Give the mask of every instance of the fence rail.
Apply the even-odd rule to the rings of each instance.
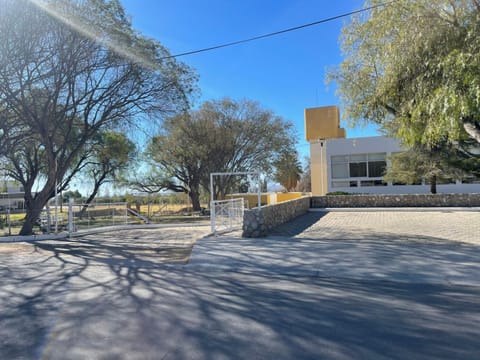
[[[244,204],[244,200],[240,198],[241,199],[220,200],[212,201],[211,206],[211,229],[212,233],[214,233],[230,231],[242,228],[243,224],[243,218],[245,205]]]
[[[60,206],[56,209],[48,206],[42,210],[36,224],[35,232],[39,231],[44,234],[63,233],[67,232],[71,233],[79,231],[110,226],[134,224],[140,224],[145,222],[142,219],[129,213],[126,202],[116,203],[104,203],[76,204],[72,202],[67,205]],[[7,208],[7,211],[0,211],[0,236],[8,236],[17,234],[24,223],[25,212],[14,212]]]

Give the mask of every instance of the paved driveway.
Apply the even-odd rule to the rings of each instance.
[[[398,359],[477,359],[480,352],[480,249],[477,243],[479,216],[477,212],[367,213],[312,213],[278,229],[275,234],[265,239],[242,239],[236,233],[218,237],[205,237],[209,227],[146,230],[92,235],[69,241],[0,246],[0,358],[11,359]]]

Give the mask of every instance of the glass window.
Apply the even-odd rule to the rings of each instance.
[[[334,164],[347,163],[348,161],[348,156],[332,156],[331,159],[331,163]]]
[[[462,181],[463,184],[479,184],[480,182],[480,176],[477,176],[472,175],[465,177]]]
[[[336,179],[339,178],[347,178],[349,177],[348,168],[348,164],[344,163],[346,164],[333,164],[332,167],[332,178]]]
[[[355,155],[350,155],[349,160],[350,158],[350,162],[363,162],[367,160],[367,155],[365,154],[361,154],[357,155],[357,154]]]
[[[386,153],[374,153],[372,154],[368,154],[368,159],[369,161],[373,161],[386,160]]]
[[[350,187],[358,187],[358,182],[356,181],[350,181]]]
[[[350,173],[350,177],[366,177],[367,175],[367,163],[365,162],[360,162],[358,163],[350,163],[349,165]]]
[[[381,177],[384,175],[386,168],[386,161],[369,161],[368,164],[368,177]]]
[[[332,183],[332,187],[348,187],[350,186],[350,182],[348,181],[333,181]]]
[[[361,181],[360,184],[362,187],[367,186],[387,186],[387,183],[381,180],[364,180],[366,181]]]

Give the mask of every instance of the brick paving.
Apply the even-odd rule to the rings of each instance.
[[[311,212],[289,223],[285,224],[270,233],[275,236],[288,236],[298,238],[333,239],[368,239],[373,235],[394,240],[434,240],[438,241],[445,240],[474,244],[480,244],[480,211],[444,210],[411,210],[387,211],[377,210],[373,211],[349,210],[350,211]]]

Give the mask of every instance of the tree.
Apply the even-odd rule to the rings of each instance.
[[[476,141],[476,147],[480,146],[480,56],[480,0],[398,0],[355,17],[343,30],[342,43],[345,59],[339,68],[330,72],[329,79],[337,82],[344,109],[344,115],[356,122],[365,120],[380,124],[383,129],[400,138],[410,146],[424,144],[433,148],[446,141],[451,144],[459,144],[467,138]],[[366,6],[381,4],[380,0],[366,1]]]
[[[222,99],[223,100],[206,102],[197,110],[182,114],[164,121],[161,133],[153,138],[148,149],[148,156],[168,180],[167,188],[176,191],[181,190],[189,195],[195,211],[200,209],[199,199],[201,190],[209,192],[211,172],[239,172],[252,171],[271,172],[274,163],[285,149],[291,149],[294,141],[291,124],[267,110],[262,109],[258,103],[249,100],[237,101]],[[239,182],[238,176],[217,177],[214,186],[214,199],[221,198]]]
[[[77,190],[68,190],[70,191],[63,192],[62,196],[65,201],[69,201],[70,198],[77,200],[82,198],[82,194]]]
[[[42,208],[57,190],[62,191],[85,163],[88,143],[102,130],[112,130],[147,117],[161,117],[173,114],[186,108],[195,78],[188,67],[168,57],[169,52],[157,42],[142,36],[133,29],[118,0],[70,0],[38,2],[23,0],[3,0],[0,15],[0,103],[0,161],[6,164],[7,175],[21,183],[25,190],[26,218],[20,234],[30,234]],[[39,191],[33,192],[34,185],[39,187]]]
[[[276,169],[275,174],[275,180],[283,186],[288,192],[292,191],[296,187],[300,180],[303,172],[301,165],[298,158],[298,153],[293,149],[289,150],[282,153],[279,159],[274,164]]]
[[[295,190],[301,192],[311,192],[311,177],[310,158],[308,157],[304,157],[304,166],[301,178]]]
[[[454,163],[450,151],[445,151],[445,145],[434,149],[428,148],[424,145],[417,145],[404,152],[392,155],[391,160],[391,164],[383,180],[408,184],[421,184],[422,179],[425,179],[430,186],[430,191],[433,195],[437,193],[437,183],[454,179],[461,178],[463,174]]]
[[[136,150],[135,144],[123,133],[110,131],[105,131],[98,134],[95,138],[91,148],[92,154],[89,158],[84,169],[85,174],[93,181],[94,185],[92,190],[85,202],[82,212],[86,209],[88,205],[96,196],[101,186],[106,183],[115,181],[120,174],[127,169],[134,157]]]

